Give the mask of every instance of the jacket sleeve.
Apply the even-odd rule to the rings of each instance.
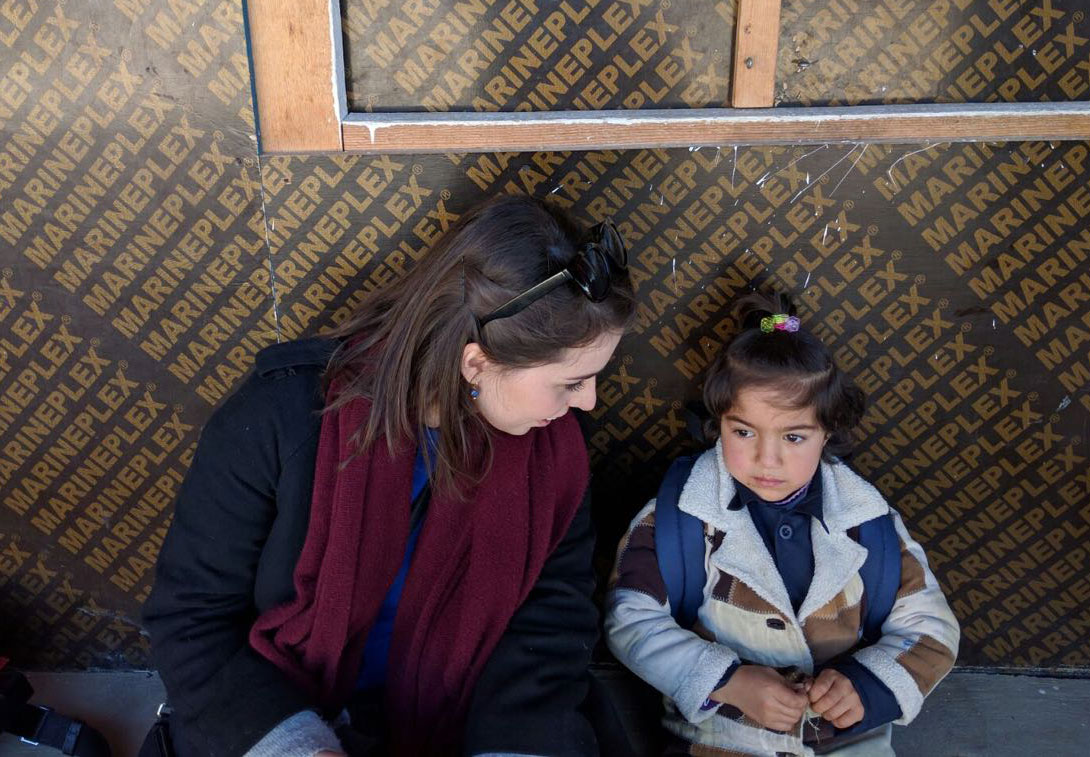
[[[318,708],[287,680],[278,668],[250,648],[247,635],[257,615],[254,592],[257,569],[263,546],[275,519],[280,456],[274,430],[258,407],[262,397],[253,398],[246,385],[212,416],[202,432],[191,468],[180,490],[173,521],[157,562],[155,584],[144,608],[144,621],[150,633],[153,660],[165,685],[180,735],[189,751],[208,756],[242,754],[283,721],[297,713]]]
[[[705,707],[708,698],[740,658],[735,652],[722,644],[706,640],[694,632],[680,627],[671,615],[666,587],[660,572],[655,547],[655,500],[652,500],[632,521],[618,548],[617,558],[605,602],[605,627],[607,644],[612,653],[633,672],[672,700],[682,716],[694,724],[715,716],[716,707]]]
[[[594,542],[589,489],[564,538],[546,562],[537,581],[526,600],[516,612],[476,684],[467,719],[465,746],[466,754],[513,753],[524,755],[598,755],[597,745],[590,724],[577,709],[587,695],[589,657],[598,637],[598,612],[592,598],[595,583],[591,564]]]
[[[856,651],[853,656],[893,693],[901,710],[901,717],[894,721],[899,724],[909,724],[920,711],[923,700],[953,667],[960,638],[960,629],[936,579],[930,570],[923,549],[909,534],[898,514],[891,510],[901,546],[901,582],[894,605],[882,628],[882,636],[877,643]]]

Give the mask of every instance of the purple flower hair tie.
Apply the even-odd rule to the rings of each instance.
[[[775,330],[791,332],[798,332],[800,325],[800,320],[795,316],[790,316],[786,314],[775,314],[761,319],[760,324],[761,332],[770,333]]]

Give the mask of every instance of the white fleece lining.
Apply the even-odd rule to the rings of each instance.
[[[904,667],[890,658],[889,654],[875,646],[860,649],[852,656],[866,667],[887,686],[897,699],[902,711],[902,717],[893,722],[900,725],[907,725],[919,714],[924,698],[915,681]]]
[[[700,655],[691,675],[685,676],[672,698],[680,713],[690,722],[695,724],[708,719],[716,714],[716,709],[700,710],[725,673],[739,658],[735,653],[726,647],[715,643],[709,643]]]

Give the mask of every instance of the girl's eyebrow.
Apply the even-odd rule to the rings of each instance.
[[[818,431],[820,427],[810,424],[801,424],[797,425],[788,426],[777,429],[777,432],[782,433],[790,431]],[[729,421],[733,421],[751,427],[756,427],[742,418],[732,414],[728,414],[723,417]]]

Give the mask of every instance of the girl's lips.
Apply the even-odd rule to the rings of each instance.
[[[754,481],[763,486],[777,486],[782,484],[783,480],[779,479],[769,478],[755,477]]]

